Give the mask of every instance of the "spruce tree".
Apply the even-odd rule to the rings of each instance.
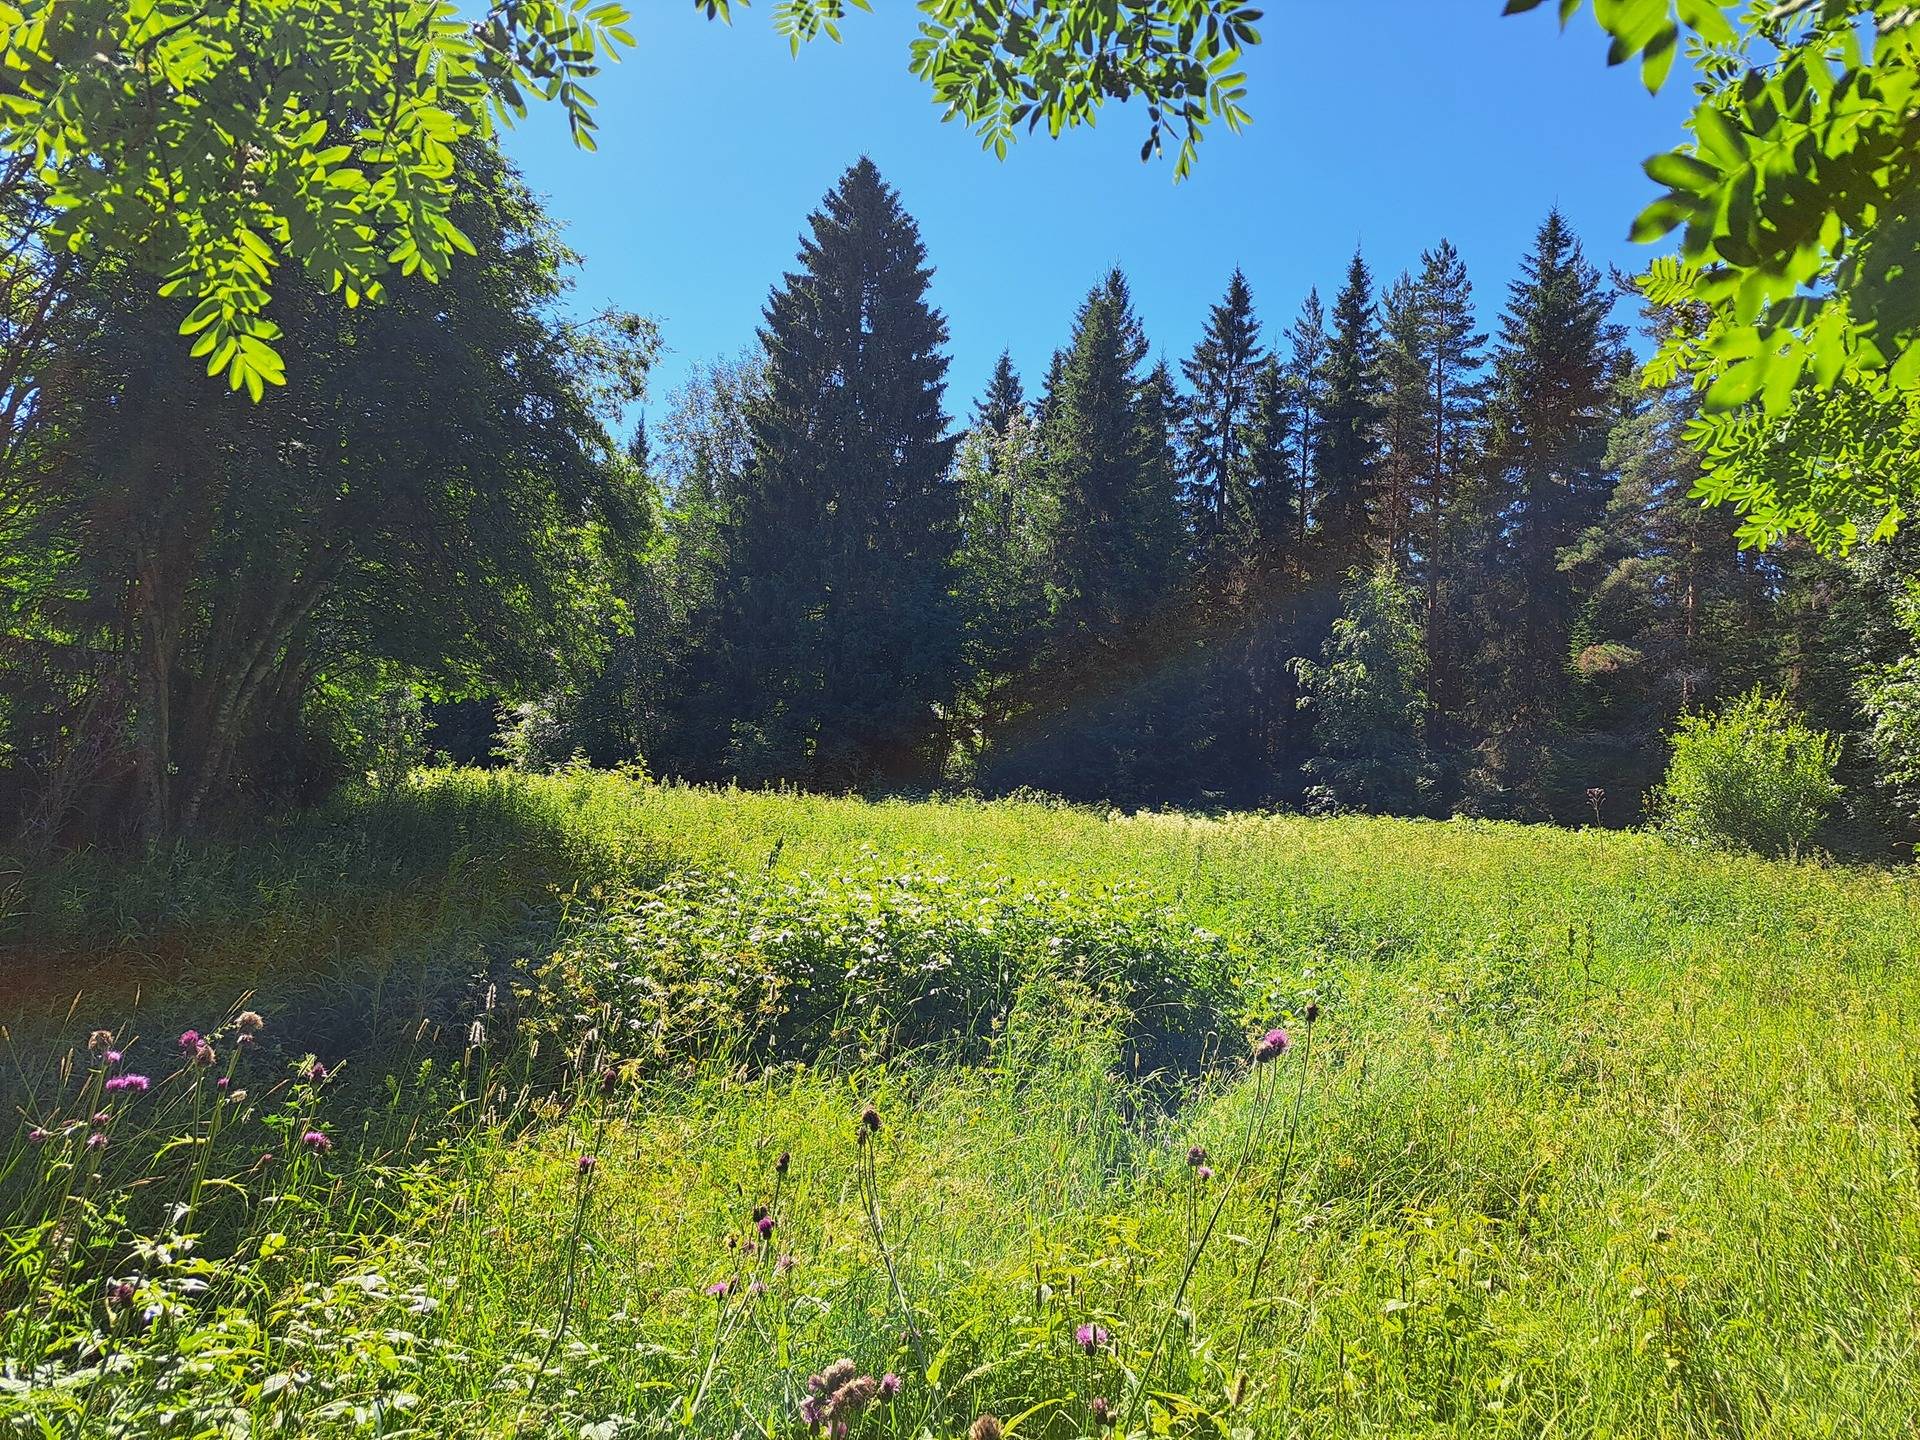
[[[1561,567],[1561,552],[1600,518],[1612,486],[1605,455],[1617,408],[1614,383],[1624,361],[1621,333],[1610,321],[1611,298],[1560,213],[1554,209],[1543,223],[1511,289],[1494,363],[1487,464],[1487,526],[1475,589],[1481,602],[1482,632],[1487,638],[1480,686],[1499,701],[1496,719],[1553,720],[1569,690],[1569,640],[1576,597]]]
[[[754,452],[745,492],[730,518],[734,564],[727,578],[736,770],[745,777],[843,787],[925,774],[937,757],[940,712],[956,680],[960,629],[951,592],[957,509],[948,473],[953,447],[943,409],[947,323],[926,301],[931,274],[917,227],[870,159],[849,168],[810,221],[799,264],[770,297],[760,335],[767,357],[766,384],[748,412]]]
[[[1363,560],[1369,552],[1378,499],[1379,336],[1371,273],[1363,257],[1356,251],[1334,305],[1327,348],[1322,363],[1324,386],[1315,441],[1316,494],[1312,511],[1318,533],[1323,575],[1340,575]]]
[[[1403,272],[1387,290],[1382,300],[1379,363],[1380,460],[1379,525],[1381,553],[1398,574],[1406,571],[1413,546],[1415,497],[1428,460],[1428,327],[1423,294],[1411,276]]]
[[[1418,282],[1425,330],[1428,446],[1416,499],[1414,554],[1409,576],[1423,591],[1428,700],[1438,710],[1451,710],[1453,638],[1444,627],[1443,581],[1451,573],[1450,542],[1453,512],[1473,478],[1481,444],[1485,402],[1484,347],[1488,337],[1478,328],[1470,281],[1458,251],[1444,238],[1436,248],[1424,253]]]
[[[1181,368],[1191,390],[1181,436],[1189,520],[1196,556],[1204,564],[1220,558],[1223,549],[1233,549],[1233,522],[1236,512],[1241,521],[1240,545],[1246,544],[1245,522],[1250,519],[1250,483],[1247,471],[1256,380],[1266,357],[1245,274],[1235,268],[1223,299],[1212,307],[1203,336]]]
[[[1317,289],[1311,289],[1288,333],[1289,353],[1285,371],[1290,401],[1290,429],[1294,454],[1297,533],[1296,548],[1304,552],[1311,506],[1316,489],[1315,479],[1326,387],[1325,364],[1328,347],[1325,312]]]
[[[1025,410],[1024,388],[1012,364],[1010,352],[1003,350],[997,360],[986,391],[976,409],[974,426],[999,433],[1006,431],[1014,415]]]

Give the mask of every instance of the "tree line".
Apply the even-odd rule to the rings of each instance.
[[[1597,271],[1557,211],[1538,226],[1493,331],[1483,332],[1464,259],[1444,240],[1384,284],[1357,253],[1327,300],[1312,288],[1284,325],[1262,318],[1245,275],[1233,273],[1193,352],[1172,365],[1152,347],[1118,268],[1093,284],[1032,391],[1004,353],[962,428],[949,419],[945,320],[927,298],[932,267],[914,221],[869,160],[850,168],[809,221],[796,266],[773,290],[753,349],[701,372],[629,450],[662,497],[659,538],[603,667],[519,710],[517,743],[538,758],[634,759],[674,776],[837,789],[966,786],[997,794],[1025,788],[1122,805],[1270,804],[1563,819],[1635,820],[1675,719],[1758,686],[1787,692],[1820,723],[1853,736],[1856,768],[1875,768],[1868,690],[1914,643],[1891,618],[1913,568],[1906,544],[1869,545],[1843,561],[1795,543],[1741,550],[1737,516],[1689,497],[1702,466],[1684,434],[1700,403],[1688,384],[1647,391],[1614,310],[1628,283]],[[1642,313],[1653,340],[1702,318],[1683,308]]]
[[[957,423],[929,255],[898,195],[862,160],[816,211],[746,356],[703,368],[652,423],[617,444],[610,419],[640,394],[655,337],[635,316],[562,317],[572,255],[490,143],[461,146],[454,218],[476,252],[437,281],[396,276],[380,306],[343,307],[320,279],[282,280],[268,314],[302,362],[260,403],[212,386],[178,339],[186,302],[148,293],[114,257],[65,256],[29,311],[0,459],[0,830],[30,843],[161,838],[308,802],[345,780],[398,772],[429,745],[468,760],[627,762],[686,779],[863,790],[1037,790],[1116,805],[1267,805],[1632,821],[1675,721],[1760,686],[1843,737],[1856,818],[1886,832],[1920,787],[1920,590],[1904,537],[1826,556],[1800,541],[1741,551],[1733,512],[1700,508],[1692,386],[1645,389],[1614,314],[1621,281],[1597,273],[1559,215],[1540,225],[1496,326],[1484,334],[1463,257],[1442,241],[1384,285],[1357,254],[1326,302],[1312,289],[1283,322],[1263,317],[1244,275],[1232,275],[1192,354],[1171,362],[1152,347],[1121,271],[1093,278],[1044,374],[1023,380],[1005,355]],[[1701,319],[1681,306],[1643,315],[1656,341]]]

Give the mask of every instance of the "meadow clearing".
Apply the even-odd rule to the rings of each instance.
[[[1912,870],[1769,862],[1679,850],[1648,835],[1450,821],[1101,813],[1036,802],[882,802],[697,789],[587,772],[542,778],[454,771],[326,805],[255,845],[181,847],[133,868],[80,856],[34,872],[0,870],[0,946],[13,1125],[0,1159],[0,1434],[22,1435],[1085,1436],[1900,1436],[1920,1408],[1919,884]]]

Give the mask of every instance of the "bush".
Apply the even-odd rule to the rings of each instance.
[[[1209,1059],[1237,1052],[1237,978],[1250,968],[1223,940],[1136,891],[1111,890],[1083,899],[1063,890],[1022,889],[910,871],[751,882],[736,876],[683,876],[615,902],[594,918],[541,969],[534,1025],[562,1042],[606,1024],[605,1046],[614,1054],[647,1063],[724,1050],[760,1060],[842,1057],[861,1060],[935,1042],[967,1047],[1002,1030],[1019,1001],[1039,989],[1089,992],[1110,1007],[1122,1039],[1122,1065],[1131,1074],[1192,1072]]]
[[[1652,810],[1661,833],[1681,843],[1796,857],[1821,823],[1841,789],[1832,777],[1840,747],[1830,735],[1807,726],[1791,712],[1783,698],[1753,691],[1716,716],[1685,715],[1673,739],[1673,755],[1665,778],[1652,797]]]

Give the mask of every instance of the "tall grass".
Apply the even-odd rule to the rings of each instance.
[[[211,936],[212,962],[174,984],[167,1005],[198,1006],[213,1064],[135,1014],[92,1048],[22,1039],[40,1063],[21,1133],[6,1153],[0,1434],[801,1435],[811,1419],[854,1435],[959,1436],[988,1414],[1013,1435],[1904,1436],[1920,1408],[1920,1131],[1915,876],[1685,854],[1643,837],[1453,823],[1103,815],[1036,805],[880,804],[646,786],[587,776],[523,782],[450,774],[337,813],[267,850],[169,858],[194,888],[179,897],[137,874],[112,925],[69,924],[59,943],[101,957],[179,930]],[[475,856],[404,942],[453,975],[496,946],[496,1000],[454,983],[437,1044],[363,1025],[315,1080],[305,1035],[326,1019],[299,966],[324,950],[336,974],[378,973],[390,932],[356,919],[433,880],[448,854]],[[715,1015],[643,1047],[618,1023],[633,977],[675,976],[651,1015]],[[1143,1016],[1166,1004],[1203,1017],[1219,1042],[1140,1061]],[[1232,991],[1119,983],[1108,942],[1163,980],[1233,957]],[[112,880],[99,862],[35,889],[27,915]],[[244,976],[268,1027],[250,1046],[221,1008]],[[929,963],[983,1004],[927,1009]],[[244,961],[245,934],[300,932],[280,955]],[[459,841],[438,837],[434,815],[468,818]],[[549,985],[512,990],[549,953]],[[1266,1027],[1285,1026],[1292,1044],[1256,1051]],[[138,1065],[150,1090],[104,1089]]]

